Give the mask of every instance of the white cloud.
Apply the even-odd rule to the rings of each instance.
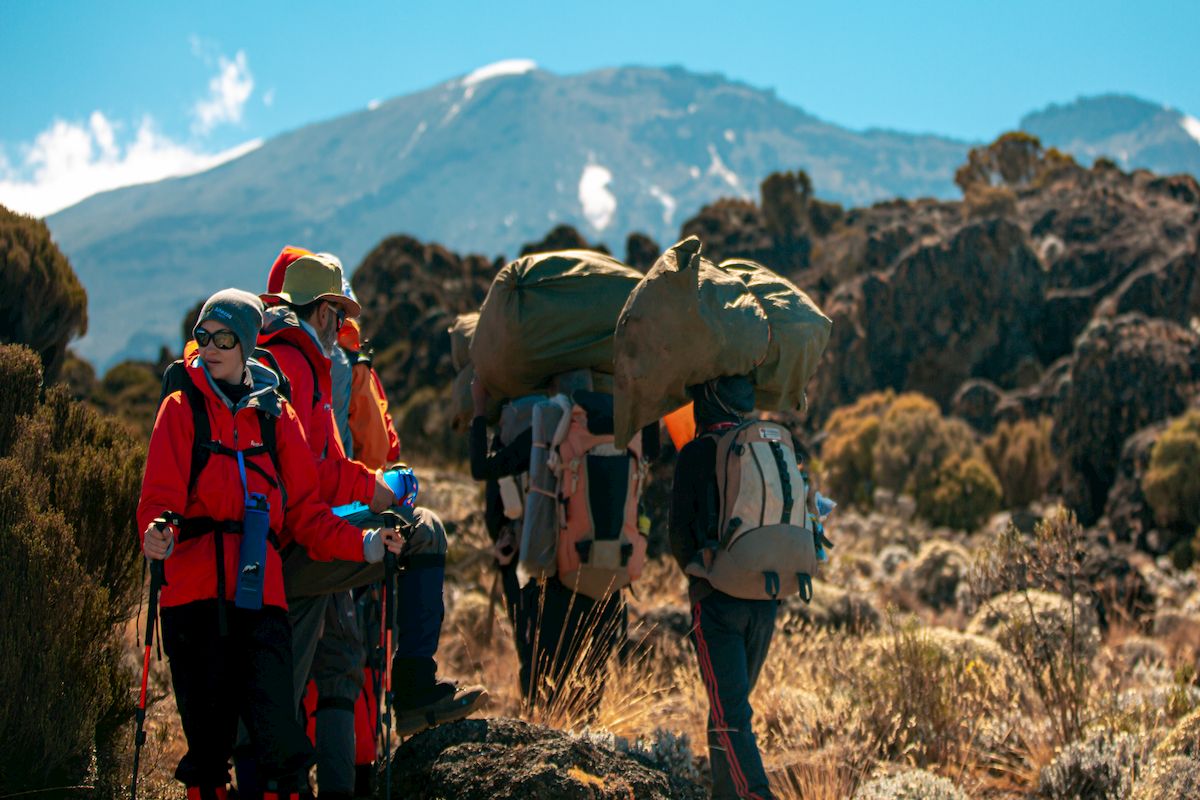
[[[23,162],[18,168],[0,155],[0,203],[13,210],[37,216],[45,216],[72,205],[93,194],[121,187],[201,172],[249,152],[261,145],[261,140],[253,140],[222,152],[206,153],[172,140],[159,131],[152,118],[144,117],[131,140],[123,148],[118,141],[117,132],[121,126],[113,123],[100,111],[94,111],[86,124],[57,120],[23,149]]]
[[[147,115],[134,125],[110,120],[101,110],[93,111],[86,122],[57,119],[31,142],[17,146],[18,158],[12,161],[0,148],[0,203],[16,211],[43,217],[70,206],[98,192],[201,172],[250,152],[262,144],[259,138],[220,152],[211,152],[202,146],[203,137],[220,124],[241,122],[244,106],[253,93],[254,81],[242,50],[231,60],[214,52],[216,48],[192,36],[191,43],[193,53],[218,70],[208,83],[208,94],[193,105],[193,132],[199,140],[183,144],[162,133],[153,117]],[[267,106],[274,102],[273,88],[262,99]]]
[[[381,100],[377,99],[373,99],[368,102],[367,107],[368,111],[373,111],[379,108],[381,104]]]
[[[273,88],[266,91],[263,96],[262,101],[264,106],[269,107],[273,105],[275,98],[275,89]]]
[[[209,96],[196,102],[193,108],[194,130],[201,135],[207,134],[220,124],[241,122],[245,104],[253,93],[254,81],[249,69],[244,51],[238,51],[233,61],[220,55],[218,73],[209,80]]]
[[[584,167],[578,186],[578,196],[585,217],[596,231],[604,230],[612,220],[617,208],[617,200],[608,187],[612,179],[611,171],[600,165],[590,164]]]

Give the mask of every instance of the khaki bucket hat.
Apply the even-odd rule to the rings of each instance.
[[[348,318],[359,317],[362,307],[354,300],[343,294],[343,275],[341,266],[326,256],[318,255],[306,255],[294,260],[287,268],[280,292],[259,295],[264,302],[284,302],[299,306],[307,305],[318,300],[324,300],[342,307]]]

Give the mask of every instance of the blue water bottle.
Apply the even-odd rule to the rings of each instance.
[[[239,556],[239,568],[235,598],[235,607],[248,610],[260,610],[263,605],[263,591],[267,543],[270,527],[270,508],[267,496],[257,493],[250,493],[247,498],[243,521],[242,537]]]
[[[384,472],[385,481],[395,496],[397,505],[414,508],[419,489],[417,478],[410,467],[404,466]]]

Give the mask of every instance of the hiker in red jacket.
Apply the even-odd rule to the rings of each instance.
[[[307,435],[310,453],[321,479],[321,498],[332,506],[363,502],[370,511],[347,519],[356,525],[377,524],[377,515],[397,503],[381,474],[347,458],[333,415],[331,393],[331,362],[328,355],[345,320],[360,314],[359,304],[344,294],[341,266],[324,255],[302,255],[287,264],[279,290],[261,295],[268,308],[258,345],[271,353],[291,385],[293,404]],[[401,556],[406,567],[397,574],[398,604],[391,686],[395,687],[396,731],[405,736],[432,725],[465,717],[487,701],[487,693],[480,687],[460,688],[437,677],[436,655],[444,612],[443,596],[446,544],[445,529],[437,515],[425,508],[394,507],[409,525]],[[382,566],[342,562],[324,563],[296,547],[284,561],[284,574],[293,633],[295,705],[298,709],[317,648],[329,598],[336,593],[378,582],[383,578]],[[252,762],[238,754],[239,784],[256,785]]]
[[[199,354],[186,364],[186,385],[163,399],[152,433],[137,516],[146,557],[165,561],[161,596],[163,640],[188,749],[174,774],[186,785],[189,800],[224,799],[238,718],[245,722],[268,797],[295,797],[298,775],[311,762],[312,752],[296,719],[291,685],[292,659],[280,550],[295,540],[313,558],[363,563],[383,561],[385,547],[399,553],[402,541],[392,531],[361,530],[338,519],[321,499],[317,475],[295,409],[276,392],[276,375],[249,359],[263,318],[260,299],[237,289],[214,294],[202,309],[195,333]],[[266,552],[254,570],[242,569],[243,551],[255,535]],[[184,518],[178,526],[162,522],[171,513]],[[196,440],[207,427],[206,442]]]

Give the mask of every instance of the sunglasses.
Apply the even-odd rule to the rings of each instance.
[[[346,321],[347,316],[345,310],[339,305],[332,303],[327,303],[328,306],[334,310],[336,317],[336,326],[339,331]]]
[[[211,333],[207,330],[202,328],[197,328],[194,332],[194,337],[196,342],[201,348],[205,347],[211,342],[217,349],[224,350],[231,350],[238,346],[238,341],[234,332],[228,329],[221,329]]]

